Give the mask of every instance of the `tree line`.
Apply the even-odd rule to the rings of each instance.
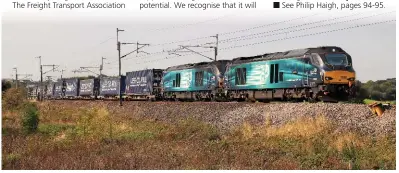
[[[372,80],[370,80],[364,83],[362,83],[359,81],[355,82],[358,89],[357,96],[360,99],[370,99],[374,100],[387,101],[396,100],[396,78],[389,78],[385,80],[370,81]]]

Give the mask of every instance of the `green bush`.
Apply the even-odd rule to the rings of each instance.
[[[396,78],[391,78],[391,79],[372,81],[367,81],[366,83],[362,83],[359,81],[356,82],[357,92],[358,90],[357,96],[359,99],[363,99],[384,100],[396,100]]]
[[[2,103],[3,109],[11,111],[20,110],[22,107],[23,109],[24,104],[26,101],[26,91],[22,88],[11,88],[9,89],[3,93],[2,98]]]
[[[28,134],[31,133],[36,132],[39,123],[38,110],[35,104],[33,103],[26,103],[24,107],[24,111],[22,115],[22,126],[23,132]]]

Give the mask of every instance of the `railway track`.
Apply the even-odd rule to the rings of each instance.
[[[55,112],[61,112],[65,110],[76,111],[88,108],[92,109],[105,108],[111,115],[120,116],[126,119],[126,121],[130,121],[136,118],[141,118],[174,123],[182,119],[186,119],[190,117],[214,125],[222,131],[228,131],[233,128],[239,127],[245,122],[255,125],[261,125],[265,123],[268,116],[273,126],[279,126],[301,117],[311,117],[324,116],[334,124],[337,125],[335,132],[350,130],[359,130],[365,134],[390,133],[395,133],[396,110],[392,109],[386,110],[383,116],[379,117],[373,115],[368,106],[364,104],[340,103],[300,103],[274,102],[266,103],[230,102],[153,102],[125,101],[121,107],[118,101],[93,101],[93,102],[81,100],[47,100],[38,104],[39,106],[44,106],[44,110],[51,110]]]
[[[144,102],[163,103],[171,103],[169,104],[178,103],[184,103],[203,104],[214,104],[218,103],[229,104],[264,104],[283,103],[351,103],[349,102],[341,102],[333,100],[330,101],[328,100],[323,101],[319,102],[299,101],[279,101],[275,100],[269,101],[263,102],[265,101],[157,101],[137,100],[132,100],[128,101],[124,100],[123,103],[128,102]],[[51,99],[49,100],[44,100],[47,101],[80,101],[91,102],[119,102],[119,100],[113,100],[109,99],[101,100],[78,99]]]

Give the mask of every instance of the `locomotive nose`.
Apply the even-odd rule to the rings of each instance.
[[[353,72],[338,70],[333,70],[335,71],[331,71],[325,72],[324,83],[327,84],[344,84],[351,85],[355,80],[355,73]]]

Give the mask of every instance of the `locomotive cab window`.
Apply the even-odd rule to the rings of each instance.
[[[246,84],[246,68],[237,68],[236,71],[236,77],[235,81],[236,85],[242,85]]]
[[[349,64],[348,61],[348,59],[346,55],[344,54],[327,54],[325,57],[328,64],[335,65],[343,65],[345,66]]]
[[[201,72],[195,72],[195,86],[203,86],[204,71],[199,71]]]

